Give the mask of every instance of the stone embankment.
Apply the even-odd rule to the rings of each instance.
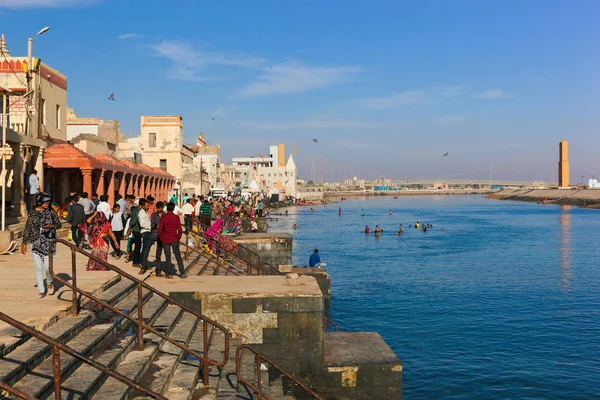
[[[505,189],[487,196],[492,199],[525,201],[536,202],[546,204],[571,205],[589,208],[600,208],[600,190],[588,189]]]

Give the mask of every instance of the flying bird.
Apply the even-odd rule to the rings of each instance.
[[[114,94],[115,93],[111,93],[108,99],[112,101],[115,101]]]
[[[317,139],[313,139],[313,142],[318,143]]]
[[[449,156],[449,153],[447,152],[443,154],[443,157],[445,157]]]

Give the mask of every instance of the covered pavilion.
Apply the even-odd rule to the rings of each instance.
[[[119,160],[107,154],[90,155],[80,150],[69,143],[58,143],[46,148],[44,155],[44,165],[46,180],[46,190],[60,203],[71,194],[75,192],[87,192],[90,196],[94,193],[108,195],[108,201],[111,205],[115,203],[117,193],[124,197],[127,193],[143,197],[150,195],[157,199],[163,200],[167,198],[169,190],[173,188],[175,181],[174,177],[163,170],[158,168],[152,168],[142,164],[136,164],[127,160]]]

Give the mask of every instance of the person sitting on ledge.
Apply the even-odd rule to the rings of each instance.
[[[313,253],[309,258],[309,267],[315,267],[321,262],[320,257],[318,253],[318,249],[315,249]]]

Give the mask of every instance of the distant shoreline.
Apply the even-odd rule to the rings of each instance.
[[[535,202],[542,204],[568,205],[594,209],[600,209],[600,190],[588,189],[505,189],[489,195],[487,198],[501,200],[509,200]]]
[[[326,192],[324,192],[324,198],[341,197],[370,197],[393,196],[433,196],[456,195],[472,195],[491,194],[495,191],[488,189],[449,189],[445,190],[410,190],[388,191],[367,192],[363,191]]]

